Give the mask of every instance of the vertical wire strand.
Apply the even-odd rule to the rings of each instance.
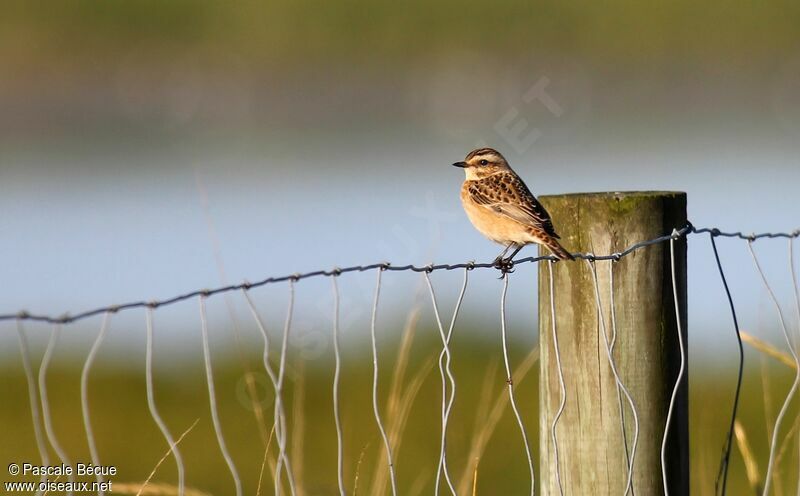
[[[30,352],[25,330],[21,320],[17,319],[16,324],[20,352],[27,383],[30,408],[35,440],[41,462],[43,466],[50,466],[50,459],[43,432],[42,431],[42,421],[39,408],[39,395],[30,360]],[[40,481],[46,481],[47,475],[43,474]],[[43,492],[37,489],[37,496]]]
[[[372,399],[374,416],[380,432],[386,452],[389,472],[393,496],[397,496],[397,490],[396,479],[391,446],[385,428],[381,419],[378,403],[378,384],[379,370],[377,346],[376,329],[377,312],[380,293],[382,274],[384,269],[380,268],[377,273],[370,327],[373,361],[373,374]]]
[[[785,416],[800,382],[800,360],[790,337],[782,309],[774,292],[770,285],[753,249],[752,244],[752,240],[748,240],[748,249],[752,257],[757,270],[772,301],[778,314],[781,327],[788,347],[796,366],[796,373],[795,378],[776,419],[770,444],[769,457],[767,472],[765,476],[764,489],[762,494],[766,496],[769,493],[774,466],[777,443],[781,424]]]
[[[587,258],[587,263],[592,276],[594,288],[598,317],[607,355],[617,391],[622,391],[631,410],[634,417],[634,425],[636,426],[633,445],[628,465],[627,481],[624,495],[630,494],[632,487],[633,463],[635,459],[636,446],[638,442],[638,414],[637,409],[630,393],[619,375],[613,355],[603,312],[595,261]],[[624,434],[624,423],[623,425],[623,444],[626,444],[626,437]],[[611,292],[611,303],[613,306],[613,292]],[[616,329],[615,321],[611,329]],[[627,446],[625,446],[625,451],[627,454]]]
[[[717,248],[714,234],[710,233],[709,235],[716,262],[721,279],[728,301],[734,326],[734,330],[738,345],[738,367],[737,380],[730,422],[723,458],[721,462],[715,486],[715,490],[722,496],[726,495],[727,479],[735,425],[740,396],[743,377],[744,357],[744,352],[742,340],[737,316],[731,293],[721,262]]]
[[[443,328],[434,291],[430,279],[429,273],[425,271],[424,275],[432,302],[434,313],[442,344],[442,351],[439,356],[438,365],[442,388],[440,422],[441,420],[441,429],[439,457],[436,477],[434,491],[435,496],[440,494],[441,475],[444,473],[446,483],[452,494],[456,494],[451,481],[447,467],[446,448],[446,421],[445,417],[448,401],[448,379],[454,386],[454,382],[451,371],[449,370],[450,354],[447,337]],[[447,368],[447,375],[444,369]]]
[[[208,390],[210,411],[213,425],[219,447],[222,455],[228,467],[234,482],[236,496],[242,496],[242,485],[239,475],[232,458],[227,448],[223,434],[217,406],[215,386],[211,361],[208,331],[208,325],[205,301],[206,295],[200,295],[199,300],[203,353]]]
[[[153,356],[153,306],[148,306],[146,310],[146,391],[148,407],[152,417],[159,428],[168,444],[176,463],[178,475],[178,496],[184,496],[185,488],[185,471],[182,457],[175,441],[166,424],[160,415],[156,406],[154,397],[153,376],[152,366]]]
[[[279,394],[278,387],[278,379],[274,370],[269,361],[270,345],[269,337],[264,324],[252,300],[246,287],[242,287],[242,291],[243,295],[264,341],[262,359],[267,374],[273,386],[275,395],[275,410],[277,414],[274,419],[273,429],[280,445],[280,419],[285,416],[281,394]],[[284,450],[280,452],[278,458],[283,460],[283,464],[287,469],[287,477],[289,482],[291,494],[295,494],[293,476],[291,472],[289,461]],[[279,479],[280,474],[276,465],[275,479]],[[291,314],[292,300],[290,296],[290,308],[286,315]],[[276,489],[276,496],[280,493]]]
[[[448,392],[448,380],[449,380],[454,392],[455,382],[450,369],[450,360],[449,341],[443,327],[439,312],[435,294],[428,271],[423,273],[428,287],[432,302],[435,317],[442,342],[442,351],[439,356],[438,365],[442,387],[441,414],[441,432],[440,449],[436,479],[435,484],[435,495],[438,496],[440,491],[441,474],[444,473],[446,482],[452,494],[456,494],[455,490],[451,481],[447,466],[446,449],[446,438],[447,422],[445,417],[449,401]]]
[[[47,438],[60,460],[67,466],[72,466],[71,462],[56,436],[52,421],[46,383],[46,374],[59,339],[61,331],[61,324],[54,324],[53,329],[44,355],[40,365],[38,381],[45,431]],[[68,478],[70,482],[75,482],[74,475],[71,473]],[[68,491],[67,494],[72,496],[72,491]]]
[[[91,424],[88,394],[88,382],[90,371],[108,328],[111,312],[105,312],[99,332],[88,354],[82,370],[80,389],[83,420],[87,438],[88,445],[92,462],[96,467],[101,465],[93,431]],[[96,475],[96,479],[98,483],[98,495],[102,496],[106,492],[102,488],[104,479],[99,470]]]
[[[339,400],[339,390],[341,367],[341,358],[339,344],[340,295],[337,280],[339,274],[335,274],[331,277],[332,283],[334,303],[333,322],[333,342],[335,365],[332,396],[333,396],[333,403],[334,419],[337,437],[337,477],[340,496],[346,496],[346,492],[344,484],[343,465],[344,461],[343,446],[343,435],[340,415]]]
[[[442,388],[441,419],[441,430],[440,453],[435,486],[435,496],[439,494],[440,479],[443,472],[450,492],[455,496],[457,493],[450,477],[447,465],[446,450],[446,436],[449,417],[449,407],[453,404],[456,392],[456,383],[451,368],[451,357],[449,345],[453,327],[465,289],[463,285],[449,330],[445,332],[440,315],[434,289],[427,270],[424,275],[430,294],[434,312],[443,346],[438,362]],[[450,385],[450,394],[448,397],[448,380]]]
[[[677,395],[679,389],[685,372],[685,363],[686,361],[678,294],[677,289],[674,247],[676,230],[673,230],[673,235],[670,239],[671,278],[676,320],[677,333],[680,351],[680,365],[679,372],[674,385],[670,399],[662,442],[661,451],[661,466],[663,487],[665,496],[669,495],[667,479],[666,462],[666,450],[668,442],[668,436]]]
[[[447,336],[447,343],[449,344],[452,337],[457,319],[460,312],[468,285],[470,268],[466,267],[464,270],[464,275],[461,288],[449,326]],[[452,393],[450,396],[444,415],[444,419],[445,431],[449,422],[449,418],[454,404],[456,391],[456,386],[454,380]],[[444,350],[444,348],[440,354],[440,360],[441,360]]]
[[[563,495],[563,489],[560,472],[559,452],[557,436],[557,425],[564,411],[566,402],[566,390],[558,341],[554,293],[553,260],[548,260],[551,326],[554,354],[555,355],[560,392],[559,406],[553,420],[551,427],[551,435],[554,453],[555,468],[557,485],[559,490],[559,494]]]
[[[285,410],[282,399],[287,357],[289,337],[291,328],[295,298],[295,279],[291,278],[289,282],[289,299],[281,345],[278,374],[276,381],[276,401],[274,414],[275,418],[275,428],[279,446],[279,456],[276,464],[275,491],[276,496],[280,494],[281,471],[284,464],[292,496],[296,490],[289,458],[287,454],[287,430]]]
[[[455,325],[463,303],[469,280],[469,273],[471,269],[468,267],[464,269],[464,276],[462,282],[462,286],[460,290],[448,330],[447,337],[447,342],[449,343],[453,334]],[[448,416],[453,404],[455,397],[455,389],[448,405]]]
[[[795,305],[798,329],[798,333],[800,334],[800,288],[798,285],[798,281],[795,267],[794,256],[794,248],[793,246],[794,238],[789,238],[789,253],[792,282],[795,298]],[[800,496],[800,477],[798,480],[797,493]],[[798,463],[800,463],[800,453],[798,459]],[[797,473],[800,473],[799,469]],[[798,436],[799,440],[800,436]]]
[[[622,437],[625,448],[625,457],[628,464],[628,483],[625,494],[634,494],[633,479],[636,450],[638,442],[640,428],[638,414],[637,410],[629,391],[620,384],[617,388],[617,398],[620,412]],[[617,328],[615,302],[614,279],[613,273],[617,260],[611,260],[609,264],[609,282],[610,312],[612,333],[609,349],[609,353],[613,357],[618,335]],[[625,394],[631,408],[633,414],[634,426],[634,433],[633,444],[629,454],[628,447],[627,433],[625,429],[625,415],[620,392]]]
[[[617,338],[616,312],[615,307],[614,276],[614,270],[617,260],[613,260],[609,265],[609,284],[610,312],[611,324],[610,353],[613,356],[615,350]],[[616,387],[616,395],[620,417],[620,422],[621,434],[624,446],[625,465],[629,468],[629,472],[632,472],[630,456],[628,445],[628,439],[625,424],[625,413],[624,406],[622,402],[622,395],[621,388]],[[631,484],[630,489],[633,494],[633,488]]]
[[[503,276],[503,289],[501,295],[501,302],[500,306],[501,316],[501,333],[504,363],[506,372],[507,382],[509,397],[509,401],[520,429],[523,440],[526,453],[530,477],[531,481],[530,486],[530,495],[535,496],[535,477],[534,468],[531,450],[525,426],[515,400],[512,375],[508,354],[507,338],[506,333],[506,317],[505,313],[506,299],[509,281],[509,276],[507,272]]]

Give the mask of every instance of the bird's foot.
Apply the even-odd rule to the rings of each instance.
[[[510,257],[508,258],[497,257],[493,263],[494,267],[501,271],[500,280],[507,274],[514,272],[514,262]]]

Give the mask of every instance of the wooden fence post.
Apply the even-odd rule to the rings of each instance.
[[[597,309],[594,280],[586,260],[553,264],[556,327],[566,393],[566,405],[557,425],[558,463],[563,495],[625,494],[628,473],[616,383],[610,366]],[[670,241],[639,249],[618,261],[597,261],[596,267],[603,319],[609,340],[612,334],[609,277],[609,266],[613,263],[613,291],[615,299],[616,343],[613,355],[621,381],[628,388],[638,411],[640,428],[634,468],[633,485],[635,495],[663,495],[660,452],[669,402],[681,362],[671,278]],[[676,192],[627,192],[556,195],[539,198],[551,215],[565,247],[570,251],[605,255],[622,250],[635,243],[667,234],[686,225],[686,194]],[[541,356],[540,401],[540,495],[560,495],[556,474],[552,427],[561,396],[552,329],[548,262],[539,265],[539,321]],[[666,477],[671,495],[689,495],[688,420],[688,367],[674,408],[667,446]],[[686,238],[675,241],[676,274],[683,339],[686,344]],[[621,394],[628,451],[632,448],[634,422],[625,399]]]

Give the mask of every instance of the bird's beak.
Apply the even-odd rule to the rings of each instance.
[[[456,162],[452,164],[452,165],[456,167],[465,168],[467,167],[467,163],[463,161],[459,161],[461,162]]]

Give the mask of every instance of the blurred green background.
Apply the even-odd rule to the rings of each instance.
[[[22,309],[53,314],[175,294],[232,281],[386,260],[400,264],[492,259],[499,251],[471,229],[457,202],[461,176],[449,166],[474,147],[488,145],[500,149],[536,194],[641,189],[686,190],[693,224],[745,231],[786,231],[798,227],[797,186],[800,182],[800,6],[795,2],[555,2],[314,2],[116,1],[29,2],[9,0],[0,14],[0,208],[1,314]],[[708,242],[696,237],[689,244],[689,298],[693,491],[712,495],[735,383],[736,345]],[[142,377],[144,315],[133,312],[116,316],[91,381],[92,409],[102,460],[121,466],[118,481],[143,481],[166,449],[146,410]],[[192,302],[157,311],[156,399],[174,434],[201,419],[184,441],[190,486],[215,494],[231,494],[232,484],[214,443],[202,379],[196,305]],[[335,494],[335,441],[330,408],[330,289],[325,281],[300,283],[292,355],[291,400],[304,435],[290,451],[303,469],[306,494]],[[248,367],[258,375],[258,337],[238,299],[230,310],[209,301],[218,398],[228,442],[251,495],[254,491],[265,447],[241,387]],[[502,393],[495,274],[475,275],[453,357],[460,387],[450,443],[454,473],[460,478],[484,399],[481,384],[492,369],[491,399]],[[372,279],[353,276],[343,290],[345,473],[350,488],[358,471],[360,494],[370,494],[380,445],[369,405],[370,360],[366,338]],[[80,367],[100,323],[94,320],[67,328],[48,377],[56,429],[72,458],[87,457],[77,389]],[[438,374],[427,374],[409,414],[397,465],[403,494],[431,493],[438,433]],[[0,331],[1,462],[37,459],[13,324]],[[789,385],[791,370],[750,350],[741,419],[763,478],[769,430]],[[725,240],[719,242],[743,328],[778,347],[783,343],[776,317],[743,243]],[[512,416],[506,411],[480,460],[477,494],[511,494],[526,481],[523,452]],[[536,343],[535,267],[517,272],[508,298],[514,363],[520,363]],[[386,369],[381,394],[390,398],[391,368],[418,279],[400,274],[387,277],[391,292],[382,307]],[[783,241],[758,242],[757,249],[787,313],[794,304]],[[777,494],[794,493],[799,475],[795,406],[783,426],[790,439],[779,467]],[[432,316],[428,312],[420,325],[405,385],[437,354]],[[536,440],[536,373],[520,385],[520,402],[531,434]],[[284,285],[260,300],[275,334],[286,306]],[[734,451],[729,494],[752,494],[740,451]],[[28,330],[36,367],[51,329],[33,324]],[[435,283],[448,302],[455,297],[459,276],[435,275]],[[541,83],[560,111],[524,96]],[[174,483],[174,465],[168,459],[155,479]],[[235,350],[233,327],[243,326],[242,355]],[[262,391],[267,414],[272,400]]]

